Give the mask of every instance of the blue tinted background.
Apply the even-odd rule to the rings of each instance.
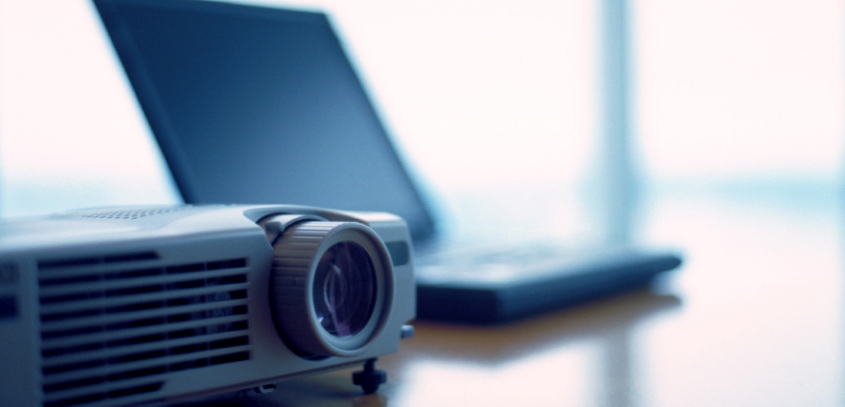
[[[433,196],[446,223],[462,238],[499,238],[513,228],[565,239],[598,237],[602,215],[597,213],[602,156],[598,147],[600,95],[600,4],[592,1],[475,3],[470,1],[413,3],[369,1],[356,2],[296,2],[296,7],[327,9],[402,155]],[[646,199],[653,192],[721,191],[794,197],[832,193],[839,183],[843,148],[843,13],[837,1],[817,1],[802,5],[779,1],[762,8],[752,2],[631,2],[629,11],[631,152],[637,182]],[[93,7],[84,0],[40,5],[4,0],[0,6],[0,215],[23,216],[82,206],[179,201],[170,178]],[[474,232],[468,227],[486,219],[498,233]]]

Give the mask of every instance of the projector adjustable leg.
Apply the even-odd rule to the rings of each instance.
[[[377,358],[367,359],[364,365],[364,370],[353,372],[353,384],[361,386],[365,394],[371,394],[377,391],[380,385],[387,381],[387,373],[383,370],[375,369],[374,365],[377,359]]]

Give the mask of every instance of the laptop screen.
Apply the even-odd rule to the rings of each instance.
[[[417,240],[432,234],[433,224],[429,211],[396,152],[325,14],[319,13],[197,1],[94,0],[147,119],[186,203],[275,203],[308,205],[347,210],[388,211],[404,217]]]

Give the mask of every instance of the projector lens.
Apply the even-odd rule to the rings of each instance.
[[[353,242],[342,242],[332,246],[322,255],[315,270],[312,299],[318,323],[330,334],[340,338],[350,337],[360,332],[368,323],[372,315],[376,299],[376,276],[372,262],[364,248]]]
[[[310,359],[338,356],[348,357],[363,353],[382,328],[391,310],[393,291],[393,270],[390,256],[385,245],[372,229],[358,222],[303,221],[288,226],[273,244],[274,254],[270,283],[270,302],[274,322],[282,340],[298,355]]]

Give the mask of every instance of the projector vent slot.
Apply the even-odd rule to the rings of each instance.
[[[108,391],[93,393],[51,401],[44,402],[43,407],[63,407],[76,406],[94,403],[101,403],[105,401],[118,399],[129,396],[153,392],[160,390],[164,383],[163,381],[159,381],[130,387],[117,388]]]
[[[38,266],[39,270],[44,271],[51,269],[84,266],[90,266],[100,264],[107,264],[128,263],[147,260],[156,260],[160,258],[157,253],[150,251],[145,252],[131,253],[77,258],[39,261]]]
[[[125,401],[146,400],[162,387],[168,373],[248,360],[251,356],[248,317],[248,260],[244,258],[224,259],[209,262],[157,265],[147,255],[131,257],[144,264],[142,268],[129,261],[123,264],[105,261],[106,255],[91,263],[88,258],[39,262],[39,274],[41,334],[41,368],[45,407],[99,404],[123,397]]]
[[[80,273],[42,273],[39,279],[40,287],[81,283],[90,283],[100,281],[127,280],[136,279],[140,277],[145,277],[213,270],[237,269],[246,267],[246,259],[242,258],[202,263],[195,263],[175,266],[132,269],[109,272],[93,272],[88,274]],[[89,258],[39,262],[39,270],[43,272],[57,268],[67,268],[79,266],[89,266],[107,263],[106,257],[93,257]],[[135,254],[139,257],[143,256],[143,260],[157,259],[158,255],[152,252],[145,254]]]

